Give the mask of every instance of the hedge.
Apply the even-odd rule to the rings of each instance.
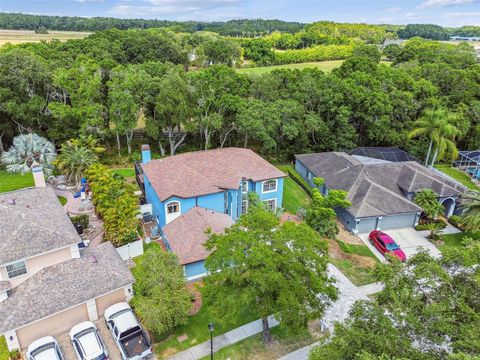
[[[428,222],[430,223],[420,224],[418,225],[414,228],[418,231],[430,230],[428,229],[428,225],[432,222]],[[433,222],[440,225],[440,229],[446,228],[447,224],[444,220],[440,219],[437,219]]]
[[[293,50],[279,51],[275,52],[274,64],[280,65],[284,64],[295,63],[312,62],[316,61],[339,60],[346,59],[352,55],[354,47],[353,45],[320,45],[312,47],[298,50]]]
[[[312,195],[311,190],[313,189],[312,188],[293,168],[288,168],[288,175],[311,197]]]

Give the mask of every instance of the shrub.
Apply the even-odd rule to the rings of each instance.
[[[312,188],[294,169],[290,168],[287,170],[289,177],[297,183],[311,198],[312,195]]]
[[[12,360],[16,360],[21,359],[21,354],[19,350],[16,349],[9,352],[9,359]]]
[[[435,219],[437,220],[428,220],[421,223],[414,228],[418,231],[430,230],[430,224],[436,224],[439,228],[440,229],[444,229],[447,225],[447,224],[444,220],[440,219]]]
[[[462,229],[462,218],[460,216],[456,215],[452,215],[449,219],[449,222],[454,226],[460,229]]]
[[[70,218],[70,219],[74,225],[79,224],[84,229],[88,228],[89,224],[89,216],[86,214],[82,214],[80,215],[74,216]]]

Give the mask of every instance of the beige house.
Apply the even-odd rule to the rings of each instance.
[[[86,320],[97,320],[108,306],[121,301],[129,300],[133,295],[132,285],[134,278],[110,242],[88,249],[79,249],[80,238],[52,189],[44,187],[44,182],[37,182],[37,187],[0,194],[0,335],[5,335],[9,350],[22,349],[38,338],[49,335],[53,336],[70,329],[73,325]]]

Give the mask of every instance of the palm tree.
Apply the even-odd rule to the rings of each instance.
[[[423,135],[428,136],[430,141],[428,150],[424,165],[427,166],[431,155],[432,150],[434,150],[433,157],[430,166],[432,167],[437,160],[441,160],[446,157],[454,159],[458,156],[458,150],[455,144],[455,139],[460,133],[459,129],[455,125],[457,118],[456,114],[450,112],[442,108],[437,109],[427,109],[420,118],[414,122],[414,128],[409,134],[409,138],[416,138]]]
[[[55,162],[55,167],[67,177],[67,181],[73,182],[78,185],[85,171],[92,165],[98,161],[98,153],[103,152],[104,148],[99,145],[97,140],[90,136],[85,138],[83,136],[77,139],[72,139],[61,145],[60,153]]]
[[[1,153],[1,162],[5,165],[8,172],[24,174],[31,171],[32,167],[39,165],[43,167],[46,174],[52,173],[52,165],[56,157],[56,153],[55,146],[48,140],[34,133],[17,135],[13,140],[13,144],[8,151]]]
[[[466,231],[480,231],[480,191],[473,191],[465,194],[462,198],[465,202],[462,206],[464,212],[462,217],[461,222],[463,226]]]
[[[432,190],[427,188],[420,191],[415,195],[414,199],[414,203],[421,207],[426,216],[430,219],[435,219],[438,214],[444,209],[443,205],[438,202],[439,195]]]

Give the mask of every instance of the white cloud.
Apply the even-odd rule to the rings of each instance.
[[[442,7],[460,5],[464,5],[471,4],[477,2],[477,0],[425,0],[416,8],[421,9],[435,7]]]
[[[402,8],[398,7],[392,7],[384,10],[385,13],[390,13],[390,14],[394,13],[398,13],[402,11]]]
[[[76,1],[81,3],[92,2],[102,2],[106,0],[76,0]]]
[[[461,18],[471,18],[475,17],[476,18],[480,18],[480,11],[478,12],[448,12],[441,15],[443,16],[440,16],[444,19]]]
[[[145,0],[139,5],[136,3],[115,5],[109,12],[112,14],[122,16],[158,16],[175,14],[182,17],[212,11],[216,9],[236,6],[241,3],[242,0],[205,0],[201,1],[195,0]]]

